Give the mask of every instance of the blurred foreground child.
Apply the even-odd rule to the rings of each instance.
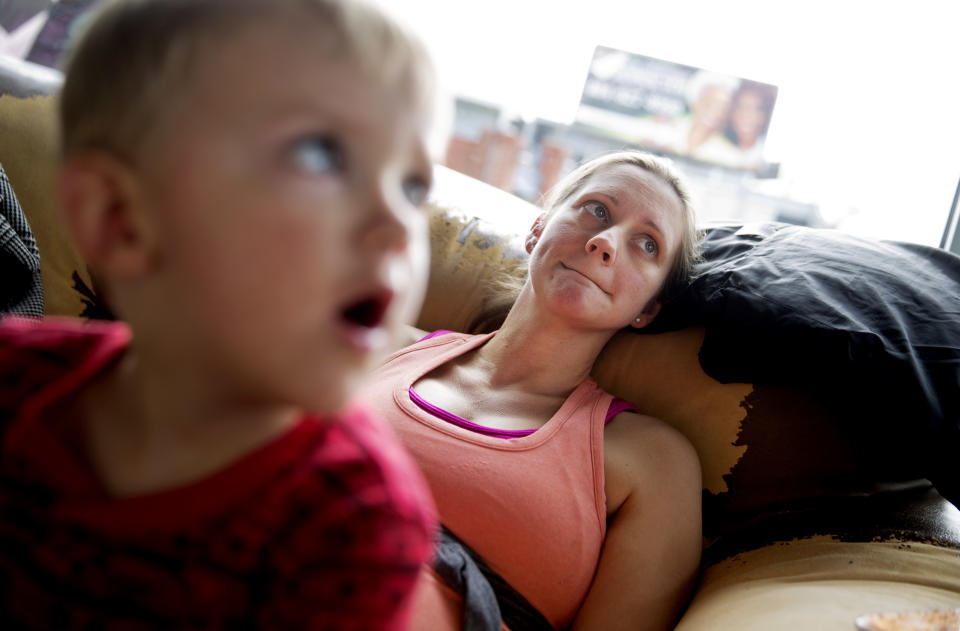
[[[61,193],[69,228],[122,323],[6,320],[0,324],[0,628],[247,628],[402,629],[419,567],[430,555],[434,513],[425,485],[390,430],[348,400],[399,324],[420,304],[426,273],[426,220],[419,208],[430,185],[431,166],[425,147],[432,90],[421,47],[378,11],[344,0],[135,0],[106,3],[70,59],[61,99],[63,158]]]

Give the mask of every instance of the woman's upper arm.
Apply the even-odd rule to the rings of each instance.
[[[619,416],[605,431],[605,464],[608,493],[615,500],[598,569],[590,591],[573,625],[574,629],[605,629],[657,630],[672,629],[686,601],[697,574],[702,546],[701,511],[701,477],[698,456],[689,441],[673,428],[655,419],[625,412]]]

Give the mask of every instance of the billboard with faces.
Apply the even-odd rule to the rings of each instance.
[[[578,125],[624,142],[733,168],[753,170],[763,165],[763,146],[777,94],[776,86],[600,46],[596,47],[575,120]]]

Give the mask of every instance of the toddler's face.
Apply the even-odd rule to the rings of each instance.
[[[412,318],[421,305],[426,281],[428,256],[426,218],[420,207],[431,184],[431,166],[426,147],[428,113],[417,111],[347,58],[332,57],[314,29],[267,26],[208,47],[210,57],[202,62],[181,105],[168,116],[169,132],[154,143],[155,152],[146,158],[149,203],[160,225],[165,289],[190,330],[197,361],[208,362],[226,391],[235,390],[260,403],[290,402],[321,412],[342,405],[390,342],[401,322]]]

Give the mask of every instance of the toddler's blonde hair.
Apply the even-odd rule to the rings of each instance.
[[[268,23],[316,24],[316,38],[327,45],[331,58],[346,59],[357,63],[360,71],[388,85],[407,106],[431,108],[435,81],[426,51],[420,41],[373,6],[354,0],[107,0],[93,11],[85,28],[69,54],[65,81],[60,95],[61,153],[63,158],[88,150],[101,150],[135,164],[151,131],[158,128],[165,110],[176,98],[189,98],[191,71],[213,47],[229,46],[230,35]]]

